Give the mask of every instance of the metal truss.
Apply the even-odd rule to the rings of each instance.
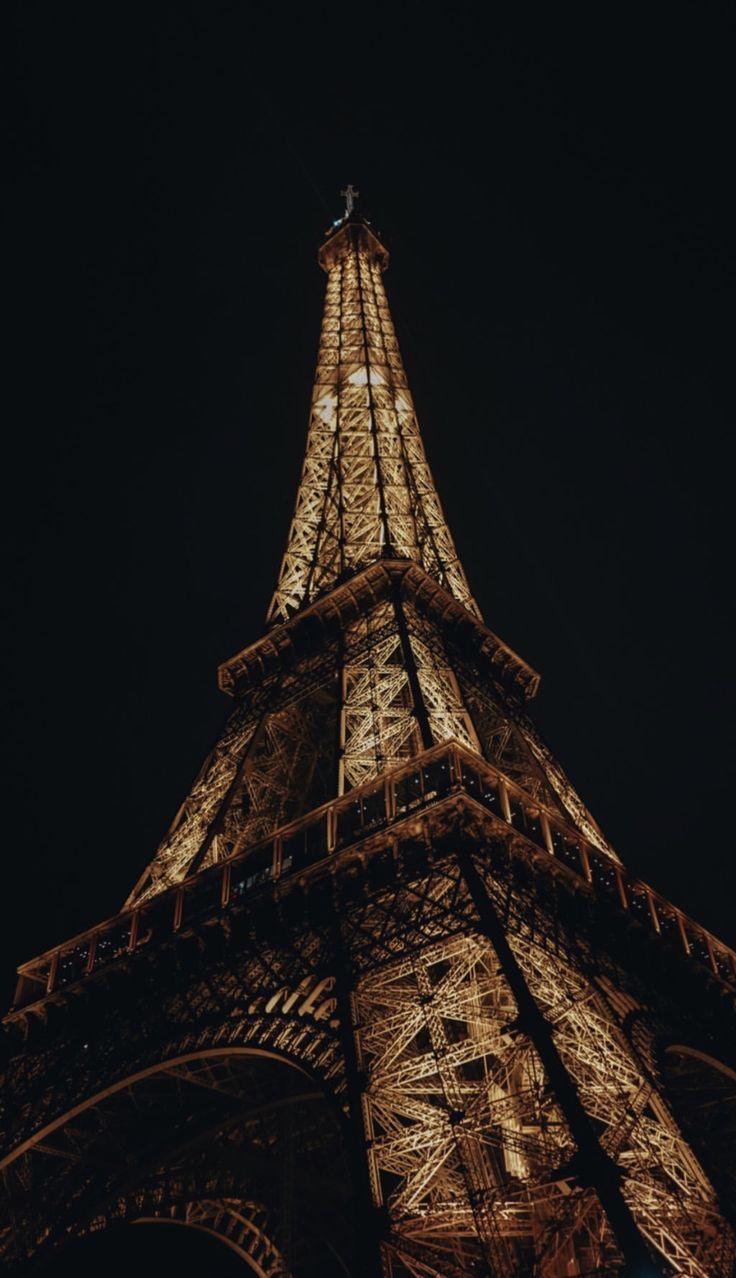
[[[498,688],[479,665],[450,647],[449,658],[456,670],[463,697],[474,722],[480,742],[479,749],[486,759],[495,763],[510,777],[518,781],[525,791],[549,806],[556,807],[570,819],[591,844],[617,860],[617,854],[605,837],[558,762],[543,741],[528,715]]]
[[[87,1022],[61,1008],[7,1077],[22,1122],[14,1141],[33,1131],[4,1173],[11,1202],[36,1204],[15,1240],[29,1253],[52,1244],[46,1221],[100,1228],[114,1219],[174,1213],[180,1221],[187,1204],[235,1198],[262,1201],[241,1187],[268,1184],[268,1151],[279,1149],[278,1100],[298,1114],[302,1149],[325,1146],[309,1110],[325,1092],[359,1125],[373,1207],[385,1213],[389,1229],[383,1245],[385,1272],[395,1277],[459,1278],[484,1268],[501,1276],[552,1278],[621,1272],[624,1261],[593,1162],[584,1160],[559,1078],[550,1073],[537,1029],[520,1002],[508,956],[488,934],[468,887],[463,858],[471,855],[529,999],[533,1002],[605,1158],[618,1168],[622,1194],[640,1235],[666,1266],[691,1278],[729,1278],[736,1250],[710,1181],[668,1107],[665,1086],[644,1062],[626,1029],[627,1019],[643,1006],[621,970],[597,954],[593,931],[571,930],[555,900],[512,873],[498,839],[488,847],[451,818],[417,861],[417,833],[408,834],[405,849],[382,835],[371,854],[384,865],[371,887],[339,861],[315,880],[315,905],[305,902],[307,914],[324,919],[317,930],[305,924],[297,883],[286,889],[281,925],[263,916],[269,897],[254,898],[252,920],[215,949],[173,966],[163,952],[150,967],[150,989],[130,974],[140,1001],[124,1005],[113,997],[106,1017],[93,1001]],[[65,1078],[48,1050],[60,1041],[71,1069]],[[110,1060],[123,1046],[118,1082],[110,1084]],[[136,1178],[156,1173],[154,1187],[136,1191]],[[151,994],[158,1000],[154,1023],[144,1016]],[[242,942],[255,928],[272,939]],[[273,1244],[286,1257],[282,1224]],[[11,1226],[1,1243],[12,1260]],[[124,1193],[119,1184],[121,1168],[132,1181]],[[379,886],[393,864],[395,883]],[[202,945],[213,926],[202,922]]]
[[[280,826],[327,801],[334,795],[337,699],[336,678],[333,674],[328,686],[308,694],[282,710],[264,717],[252,744],[239,787],[224,810],[221,832],[211,843],[201,866],[212,865],[258,842]]]
[[[104,1106],[94,1106],[78,1129],[86,1135],[86,1144],[76,1135],[76,1158],[96,1166],[95,1187],[86,1193],[98,1210],[76,1230],[81,1235],[98,1232],[117,1222],[154,1222],[183,1225],[213,1234],[237,1253],[261,1278],[292,1274],[294,1262],[301,1267],[305,1245],[325,1260],[324,1246],[349,1252],[349,1218],[342,1227],[335,1223],[345,1212],[345,1188],[332,1180],[340,1164],[339,1133],[319,1091],[310,1086],[301,1073],[244,1054],[227,1056],[207,1055],[173,1063],[122,1090]],[[56,1158],[70,1147],[75,1124],[61,1130],[53,1143]],[[129,1168],[128,1179],[111,1174],[122,1150]],[[309,1184],[300,1184],[299,1201],[295,1202],[295,1182],[303,1182],[307,1172]],[[125,1149],[125,1130],[129,1132],[129,1147]]]
[[[385,1252],[388,1271],[437,1276],[473,1272],[480,1261],[500,1276],[532,1272],[540,1278],[619,1271],[624,1263],[595,1188],[585,1183],[570,1130],[530,1034],[526,1031],[494,948],[482,936],[468,934],[438,943],[363,976],[352,1001],[358,1061],[368,1080],[364,1095],[364,1124],[374,1202],[388,1209],[393,1231]],[[604,994],[582,972],[579,963],[539,943],[520,909],[507,934],[534,1000],[551,1026],[560,1058],[599,1134],[601,1148],[620,1168],[623,1193],[642,1237],[673,1271],[696,1278],[729,1278],[736,1258],[736,1239],[724,1221],[713,1188],[659,1092],[641,1065]],[[451,878],[436,880],[449,892],[457,890]],[[499,884],[487,878],[489,893],[499,896]]]
[[[616,853],[606,839],[597,823],[583,803],[560,765],[542,740],[528,716],[520,716],[519,725],[530,754],[542,770],[561,804],[582,834],[596,847],[618,860]]]
[[[61,1121],[52,1124],[5,1168],[0,1250],[4,1263],[22,1265],[30,1255],[55,1249],[71,1237],[104,1228],[118,1220],[134,1221],[151,1215],[190,1219],[191,1204],[254,1196],[271,1212],[271,1228],[259,1227],[281,1253],[297,1254],[304,1241],[344,1237],[350,1220],[345,1171],[332,1183],[342,1157],[339,1127],[308,1064],[308,1040],[318,1025],[324,1026],[334,1056],[335,1028],[328,1025],[334,1005],[327,978],[276,985],[272,976],[267,993],[250,999],[248,1018],[259,1047],[253,1052],[245,1047],[249,1034],[236,1031],[234,1047],[223,1048],[211,991],[202,1007],[203,991],[189,990],[193,1018],[212,1023],[203,1048],[181,1056],[167,1050],[159,1063],[131,1071],[131,1057],[126,1061],[127,1076],[99,1091],[85,1082],[86,1100],[68,1107]],[[270,1046],[260,1033],[266,1017],[276,1033]],[[171,1010],[165,998],[159,1019],[170,1022]],[[294,1182],[301,1184],[299,1204],[294,1203]],[[219,1017],[228,1023],[224,1006]]]
[[[180,807],[168,832],[151,863],[139,880],[125,903],[127,907],[147,899],[185,877],[196,859],[220,810],[223,801],[234,779],[258,723],[258,713],[251,707],[241,703],[233,711],[215,747],[205,760],[184,803]]]
[[[380,605],[351,626],[346,636],[342,691],[343,699],[340,726],[341,753],[338,792],[360,785],[385,771],[396,767],[421,751],[422,745],[418,722],[413,712],[413,702],[398,629],[395,623],[393,605],[389,602]],[[369,645],[362,641],[371,636],[376,636]]]
[[[236,704],[161,846],[118,917],[22,966],[17,1007],[7,1023],[0,1254],[12,1269],[113,1221],[152,1219],[208,1230],[233,1247],[259,1278],[326,1278],[345,1272],[383,1278],[578,1278],[645,1271],[691,1278],[733,1278],[736,1242],[727,1214],[736,1210],[732,1150],[736,1072],[687,1046],[691,1024],[721,1034],[736,981],[736,956],[626,871],[524,712],[539,677],[481,622],[443,517],[425,457],[382,285],[388,254],[366,222],[350,213],[320,250],[327,291],[306,453],[294,517],[265,635],[220,668],[220,683]],[[653,944],[683,982],[710,981],[722,1002],[681,1015],[671,991],[647,969]],[[656,1042],[664,1027],[676,1038],[665,1065]]]
[[[551,1026],[556,1047],[588,1115],[597,1127],[601,1146],[620,1168],[623,1192],[642,1235],[676,1273],[701,1278],[731,1275],[736,1258],[736,1235],[725,1223],[714,1190],[662,1096],[622,1029],[622,1019],[638,1005],[612,986],[607,999],[605,978],[597,982],[589,976],[600,967],[593,947],[579,939],[573,953],[556,953],[538,937],[539,925],[530,925],[529,916],[517,907],[507,929],[508,940],[536,1003]],[[481,866],[489,896],[499,898],[499,888],[485,866]]]
[[[303,660],[297,673],[268,678],[249,697],[237,701],[216,744],[205,761],[156,854],[125,902],[124,909],[138,906],[202,868],[217,863],[308,808],[325,801],[334,793],[336,714],[336,656],[329,646],[318,661]]]
[[[463,936],[434,946],[361,981],[354,1002],[359,1061],[370,1079],[365,1095],[365,1122],[373,1192],[377,1205],[387,1203],[393,1227],[392,1246],[410,1268],[420,1259],[425,1273],[470,1272],[484,1259],[499,1276],[517,1274],[523,1239],[532,1239],[535,1219],[529,1175],[532,1167],[543,1182],[553,1180],[572,1147],[561,1116],[545,1097],[545,1077],[532,1049],[511,1032],[516,1009],[487,942]],[[560,1197],[560,1190],[551,1183],[547,1196]],[[539,1123],[541,1109],[547,1109],[545,1125]]]
[[[469,708],[464,701],[447,653],[438,643],[432,627],[411,604],[400,606],[399,619],[405,614],[409,652],[416,670],[422,708],[427,720],[429,740],[434,744],[454,739],[481,754],[481,748]]]
[[[295,510],[278,584],[268,614],[270,621],[283,620],[334,585],[345,572],[357,571],[385,555],[414,560],[464,604],[477,613],[439,502],[426,459],[381,277],[389,256],[365,224],[356,222],[339,229],[320,258],[328,277],[305,460]]]
[[[497,765],[530,796],[570,817],[589,842],[617,859],[561,769],[508,692],[480,666],[443,638],[442,627],[422,613],[419,598],[404,597],[400,584],[383,600],[369,595],[354,619],[340,620],[341,634],[316,656],[312,653],[278,671],[243,695],[150,866],[130,896],[126,907],[137,906],[196,872],[252,847],[303,813],[402,765],[432,745],[455,740]],[[280,650],[287,627],[278,627],[270,633]]]
[[[477,749],[477,739],[447,658],[440,660],[421,637],[425,628],[420,619],[395,601],[379,605],[347,631],[343,669],[343,703],[340,738],[341,752],[338,793],[359,786],[419,754],[426,745],[445,740],[457,740]],[[371,645],[364,643],[371,634],[377,636]]]

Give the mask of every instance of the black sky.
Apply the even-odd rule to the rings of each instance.
[[[323,294],[315,250],[345,182],[354,181],[393,254],[387,288],[431,463],[465,567],[489,624],[543,673],[536,722],[627,863],[696,917],[734,943],[732,534],[733,186],[733,37],[726,6],[685,6],[642,19],[598,6],[543,20],[530,9],[502,21],[479,10],[302,9],[297,25],[285,9],[261,26],[251,5],[17,5],[15,19],[4,244],[12,397],[5,428],[5,765],[3,989],[9,992],[14,964],[115,912],[162,835],[228,708],[215,687],[215,665],[258,635],[285,541],[301,463]]]

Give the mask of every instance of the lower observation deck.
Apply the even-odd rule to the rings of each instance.
[[[366,861],[375,850],[403,834],[428,838],[447,832],[458,818],[482,817],[485,837],[501,837],[514,855],[562,875],[581,890],[612,902],[618,909],[702,967],[736,994],[736,953],[603,852],[591,845],[555,812],[540,805],[492,765],[454,741],[431,748],[408,763],[279,829],[268,839],[150,899],[139,908],[117,916],[20,966],[13,1015],[32,1008],[57,992],[68,989],[149,944],[166,940],[211,917],[241,908],[251,895],[268,884],[288,886],[305,878],[341,870],[357,859]]]

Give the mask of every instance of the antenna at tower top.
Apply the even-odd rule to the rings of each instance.
[[[352,184],[348,184],[346,188],[339,193],[346,199],[345,217],[351,216],[355,208],[355,203],[360,194],[360,192],[354,188]]]

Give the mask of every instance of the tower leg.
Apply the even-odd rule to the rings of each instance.
[[[627,1278],[655,1278],[665,1272],[654,1258],[621,1191],[619,1169],[601,1146],[592,1123],[580,1100],[576,1086],[565,1066],[554,1041],[551,1026],[540,1010],[509,944],[502,924],[469,852],[464,849],[460,854],[460,866],[483,930],[493,946],[504,974],[518,1007],[520,1028],[534,1043],[578,1149],[580,1173],[597,1193],[625,1262]]]

